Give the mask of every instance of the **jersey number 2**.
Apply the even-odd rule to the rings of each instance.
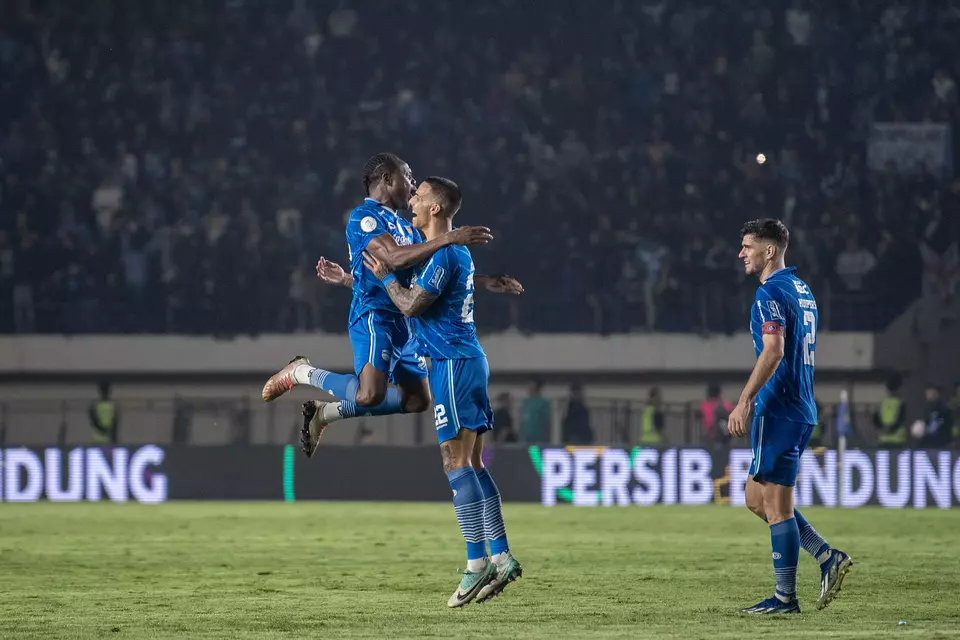
[[[804,364],[810,366],[814,366],[815,356],[816,332],[816,320],[812,311],[803,311],[803,322],[804,326],[807,330],[804,335],[803,354]]]

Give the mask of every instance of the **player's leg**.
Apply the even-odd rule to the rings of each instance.
[[[806,519],[801,512],[794,507],[793,513],[797,523],[802,547],[819,562],[821,573],[821,589],[817,604],[817,609],[823,609],[834,599],[840,591],[845,577],[853,567],[852,557],[842,551],[832,548],[810,523]],[[809,438],[809,433],[799,447],[799,455],[802,456]]]
[[[755,481],[752,475],[749,475],[746,482],[745,491],[745,502],[748,509],[750,511],[766,522],[766,516],[763,501],[763,491],[762,486],[759,482]]]
[[[772,424],[765,416],[756,416],[751,429],[751,439],[753,447],[753,458],[749,472],[750,481],[760,486],[763,500],[763,512],[770,529],[776,585],[776,591],[774,596],[741,611],[752,614],[799,613],[796,595],[796,571],[799,558],[800,538],[796,520],[793,515],[793,488],[796,479],[799,459],[799,448],[808,432],[792,429],[785,423]]]
[[[794,508],[794,513],[800,534],[802,548],[818,561],[825,576],[831,562],[840,561],[847,555],[835,550],[828,543],[806,519],[798,509]],[[767,519],[764,506],[762,485],[754,480],[752,476],[747,479],[745,491],[745,500],[747,508],[767,523]]]
[[[456,590],[447,602],[449,607],[461,607],[472,601],[478,594],[496,575],[495,565],[488,561],[484,531],[484,507],[483,494],[477,474],[472,465],[472,455],[477,436],[476,427],[461,422],[458,410],[454,373],[454,360],[434,360],[430,372],[430,385],[435,401],[436,428],[444,469],[451,487],[456,514],[467,549],[467,567]]]
[[[502,513],[502,500],[497,486],[489,470],[482,463],[483,435],[478,435],[472,457],[472,465],[476,469],[484,500],[484,532],[490,547],[491,560],[496,568],[496,577],[478,593],[477,602],[484,602],[500,594],[512,582],[522,576],[522,567],[510,551],[505,524]]]
[[[433,407],[434,402],[429,383],[426,361],[418,352],[416,339],[411,335],[400,350],[398,359],[393,370],[393,381],[401,390],[401,403],[404,413],[420,413]]]
[[[388,388],[388,377],[399,357],[399,349],[394,345],[407,339],[406,326],[401,317],[399,321],[393,315],[371,312],[350,326],[349,333],[354,355],[354,368],[358,375],[339,374],[312,366],[308,361],[298,363],[290,373],[294,384],[307,384],[321,389],[340,399],[336,402],[310,401],[303,404],[303,424],[301,432],[301,448],[309,458],[316,450],[323,432],[328,425],[339,420],[351,418],[361,414],[373,416],[394,414],[404,412],[401,390]]]

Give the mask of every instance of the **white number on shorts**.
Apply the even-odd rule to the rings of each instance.
[[[446,417],[446,413],[445,406],[441,404],[435,406],[435,421],[436,429],[438,430],[445,426],[448,422],[448,418]]]
[[[814,314],[810,311],[803,311],[803,325],[809,329],[804,336],[803,352],[804,364],[810,366],[814,366],[815,357],[816,331],[816,323]]]

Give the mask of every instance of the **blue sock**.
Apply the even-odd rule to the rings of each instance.
[[[358,407],[355,402],[357,391],[359,387],[359,378],[353,375],[339,374],[320,369],[314,369],[310,374],[310,384],[331,394],[341,400],[341,407],[340,412],[343,418],[350,418],[358,415],[375,416],[403,413],[401,401],[401,392],[395,388],[388,388],[383,402],[372,407]]]
[[[509,548],[504,521],[502,516],[501,497],[497,486],[488,470],[484,468],[476,473],[482,491],[484,506],[484,525],[485,537],[489,542],[491,555],[508,552]]]
[[[337,398],[343,400],[354,401],[356,397],[356,393],[359,386],[359,380],[357,376],[345,374],[339,374],[317,368],[315,368],[309,373],[310,385],[321,389],[333,395]]]
[[[805,518],[799,511],[795,509],[794,514],[798,527],[802,547],[822,564],[827,558],[823,556],[832,548]]]
[[[800,537],[796,518],[792,518],[770,526],[777,594],[789,600],[796,599],[797,566],[799,558],[800,542]]]
[[[464,538],[466,542],[468,561],[486,558],[486,540],[484,534],[484,521],[483,512],[484,508],[483,495],[475,470],[470,466],[447,472],[448,481],[453,491],[453,500],[458,521]]]

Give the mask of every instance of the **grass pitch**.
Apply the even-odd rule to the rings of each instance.
[[[822,612],[815,610],[819,575],[815,562],[802,551],[799,580],[802,614],[775,619],[740,616],[735,610],[768,596],[773,588],[768,529],[745,510],[728,507],[581,508],[504,505],[511,545],[524,566],[524,577],[490,603],[450,611],[444,604],[456,586],[465,555],[451,504],[293,503],[174,503],[156,506],[101,504],[0,504],[0,564],[4,594],[0,601],[0,638],[511,638],[708,638],[715,640],[768,636],[787,638],[954,638],[960,636],[960,511],[808,510],[807,517],[831,542],[852,554],[857,564],[838,600]]]

